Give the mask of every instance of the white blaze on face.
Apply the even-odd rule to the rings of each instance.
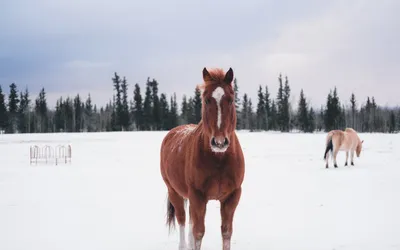
[[[216,101],[218,110],[217,123],[218,129],[220,128],[222,120],[221,107],[220,103],[222,98],[225,93],[222,87],[218,87],[213,91],[212,96]]]

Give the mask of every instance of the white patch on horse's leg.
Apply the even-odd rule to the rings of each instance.
[[[229,239],[223,239],[223,250],[230,250],[231,242],[231,240]]]
[[[202,249],[201,248],[201,246],[202,240],[195,240],[195,248],[193,249],[198,250]]]
[[[216,101],[218,110],[217,124],[218,128],[220,128],[222,120],[221,106],[220,103],[222,98],[225,93],[222,87],[218,87],[213,91],[212,96]]]
[[[185,233],[185,227],[184,225],[180,225],[179,228],[180,235],[179,250],[186,250],[186,246]]]
[[[349,151],[346,151],[346,160],[345,164],[347,167],[348,163]]]
[[[193,225],[191,219],[189,223],[188,242],[188,248],[191,250],[193,250],[195,246],[194,245],[193,227]]]

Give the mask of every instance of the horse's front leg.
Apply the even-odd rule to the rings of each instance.
[[[202,193],[195,190],[190,190],[189,193],[190,207],[189,212],[190,210],[190,218],[192,225],[190,225],[194,240],[194,246],[193,250],[200,250],[201,248],[202,241],[205,231],[205,217],[207,201]],[[191,242],[190,235],[189,237],[189,247],[193,247],[193,246],[190,246]]]
[[[235,211],[240,199],[241,193],[241,188],[237,188],[226,200],[222,201],[221,202],[221,216],[222,222],[221,227],[221,231],[223,242],[223,250],[230,250],[231,242],[231,238],[233,229],[232,224]]]
[[[354,166],[354,151],[355,150],[351,151],[351,165]]]
[[[345,166],[348,166],[348,163],[349,151],[346,151],[346,159]]]

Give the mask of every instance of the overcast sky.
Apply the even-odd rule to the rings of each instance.
[[[179,101],[184,93],[192,95],[196,84],[201,83],[203,67],[221,67],[225,69],[232,67],[238,80],[240,95],[246,92],[251,96],[255,105],[258,85],[267,86],[276,98],[278,73],[288,76],[293,94],[297,101],[301,87],[314,106],[318,107],[325,102],[329,90],[337,86],[340,97],[347,102],[353,90],[360,101],[364,102],[366,97],[374,95],[380,105],[400,105],[400,0],[348,0],[328,1],[314,0],[270,1],[194,0],[190,1],[164,0],[129,1],[125,0],[102,1],[88,0],[3,0],[0,6],[0,84],[7,93],[10,82],[15,82],[21,90],[27,86],[35,98],[42,85],[48,91],[49,105],[53,106],[60,96],[75,96],[77,92],[85,97],[90,92],[95,103],[103,105],[111,99],[113,93],[111,79],[115,71],[128,79],[131,99],[134,84],[139,82],[143,93],[147,77],[155,78],[160,84],[160,92],[177,93]]]

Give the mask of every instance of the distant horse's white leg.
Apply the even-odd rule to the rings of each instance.
[[[348,163],[349,151],[346,151],[346,159],[345,166],[348,166]]]

